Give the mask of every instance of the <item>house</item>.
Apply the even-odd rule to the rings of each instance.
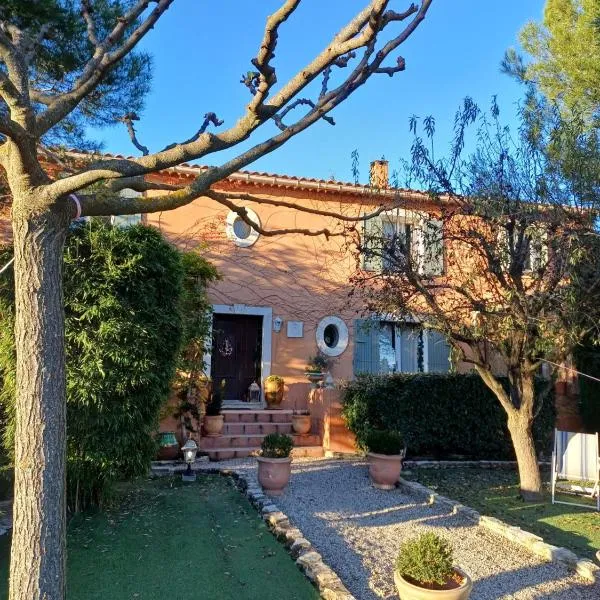
[[[289,432],[292,410],[311,409],[313,435],[295,438],[309,453],[353,450],[353,441],[341,422],[338,390],[329,388],[360,373],[425,372],[446,372],[451,368],[449,346],[440,334],[422,329],[415,320],[400,322],[386,315],[365,314],[362,298],[352,295],[352,276],[357,270],[383,272],[389,267],[365,246],[359,256],[356,249],[375,227],[392,243],[401,240],[409,250],[427,257],[419,267],[433,277],[444,273],[444,250],[440,237],[437,246],[422,252],[427,239],[423,231],[441,226],[428,215],[428,197],[418,192],[388,187],[388,163],[382,160],[371,163],[371,186],[249,171],[236,172],[213,187],[216,191],[231,195],[247,194],[263,201],[237,201],[246,208],[248,217],[264,231],[285,230],[287,235],[269,236],[251,227],[235,211],[205,196],[173,211],[138,216],[113,217],[113,223],[125,225],[141,221],[159,229],[167,239],[182,249],[199,249],[219,270],[223,278],[212,285],[208,293],[213,307],[212,349],[205,357],[207,371],[214,381],[225,380],[226,429],[220,438],[202,438],[199,444],[215,458],[241,456],[257,445],[264,434],[274,431]],[[286,390],[281,412],[264,411],[264,395],[255,399],[250,392],[252,382],[260,384],[271,374],[284,377]],[[307,363],[318,351],[330,360],[327,387],[315,388],[304,375]],[[148,177],[169,184],[187,184],[202,172],[203,166],[183,165]],[[167,419],[161,424],[162,430],[178,430],[179,424]],[[385,210],[372,219],[362,219],[385,206]],[[324,230],[330,231],[328,236],[302,234]],[[468,364],[454,365],[459,372],[469,370]],[[572,403],[565,401],[565,411],[572,411]],[[340,221],[332,215],[342,215],[351,220]]]

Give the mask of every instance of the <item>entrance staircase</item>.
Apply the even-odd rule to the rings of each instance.
[[[305,435],[293,434],[292,423],[293,410],[249,410],[245,409],[237,410],[222,410],[224,418],[224,425],[222,434],[218,436],[202,436],[199,443],[200,450],[208,455],[211,461],[215,461],[248,457],[257,452],[265,436],[272,433],[282,433],[290,435],[294,441],[293,457],[318,457],[323,456],[322,442],[319,435],[310,433]]]

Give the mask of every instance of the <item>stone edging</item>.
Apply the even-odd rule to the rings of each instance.
[[[534,554],[550,562],[557,563],[574,571],[580,576],[592,582],[600,578],[600,568],[588,559],[582,559],[566,548],[554,546],[545,542],[541,537],[526,531],[516,526],[512,526],[494,517],[482,515],[473,509],[439,494],[427,487],[417,482],[410,481],[400,478],[400,487],[413,494],[426,498],[429,505],[437,504],[449,508],[453,514],[462,515],[477,524],[505,538],[526,548]]]
[[[207,473],[218,474],[231,477],[235,482],[238,488],[247,496],[251,503],[260,513],[263,520],[278,540],[282,542],[288,550],[298,566],[309,580],[318,588],[321,598],[327,600],[356,600],[354,596],[349,592],[335,572],[323,562],[321,555],[314,549],[310,541],[306,539],[300,529],[292,526],[288,518],[264,492],[258,483],[248,479],[245,472],[232,469],[207,468],[196,471],[196,473]]]

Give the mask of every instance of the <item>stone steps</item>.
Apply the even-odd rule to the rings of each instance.
[[[213,461],[227,460],[239,458],[245,458],[253,455],[258,451],[258,447],[234,448],[220,448],[217,447],[205,450],[210,460]],[[309,457],[321,457],[325,454],[321,445],[317,446],[299,446],[292,449],[292,458]]]
[[[246,457],[256,453],[266,435],[274,433],[288,434],[294,439],[294,449],[291,456],[303,456],[318,457],[323,456],[322,442],[320,436],[316,434],[297,435],[293,434],[292,421],[293,410],[261,410],[227,409],[222,411],[224,418],[224,426],[221,436],[203,436],[200,440],[199,446],[201,451],[206,453],[211,461],[225,460]]]

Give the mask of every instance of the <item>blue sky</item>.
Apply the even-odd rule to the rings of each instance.
[[[497,94],[504,121],[511,123],[522,89],[499,70],[499,64],[507,47],[516,45],[517,33],[526,21],[541,18],[544,0],[514,0],[507,2],[488,0],[434,0],[427,18],[414,35],[400,49],[407,62],[406,71],[390,78],[386,75],[377,75],[332,113],[337,126],[321,122],[297,136],[280,149],[254,163],[249,169],[303,176],[352,180],[350,152],[356,148],[360,154],[361,181],[366,179],[369,161],[386,156],[393,169],[401,157],[408,157],[411,142],[407,119],[412,115],[436,117],[438,145],[442,150],[451,137],[454,112],[467,94],[483,107],[488,107],[492,95]],[[239,82],[240,75],[252,68],[249,61],[257,52],[266,16],[280,5],[280,0],[223,0],[209,5],[198,0],[178,0],[144,41],[142,46],[154,56],[154,82],[142,118],[137,127],[141,141],[152,150],[157,150],[174,141],[186,139],[197,130],[205,112],[214,110],[230,127],[242,113],[249,98],[248,90]],[[327,41],[365,4],[366,0],[304,0],[298,10],[282,28],[275,63],[279,82],[283,82],[326,45]],[[126,154],[136,153],[122,125],[99,132],[107,151]],[[205,158],[205,164],[218,164],[235,155],[230,151]],[[275,131],[270,125],[251,138],[253,145]],[[408,6],[408,0],[393,0],[391,6],[398,9]]]

